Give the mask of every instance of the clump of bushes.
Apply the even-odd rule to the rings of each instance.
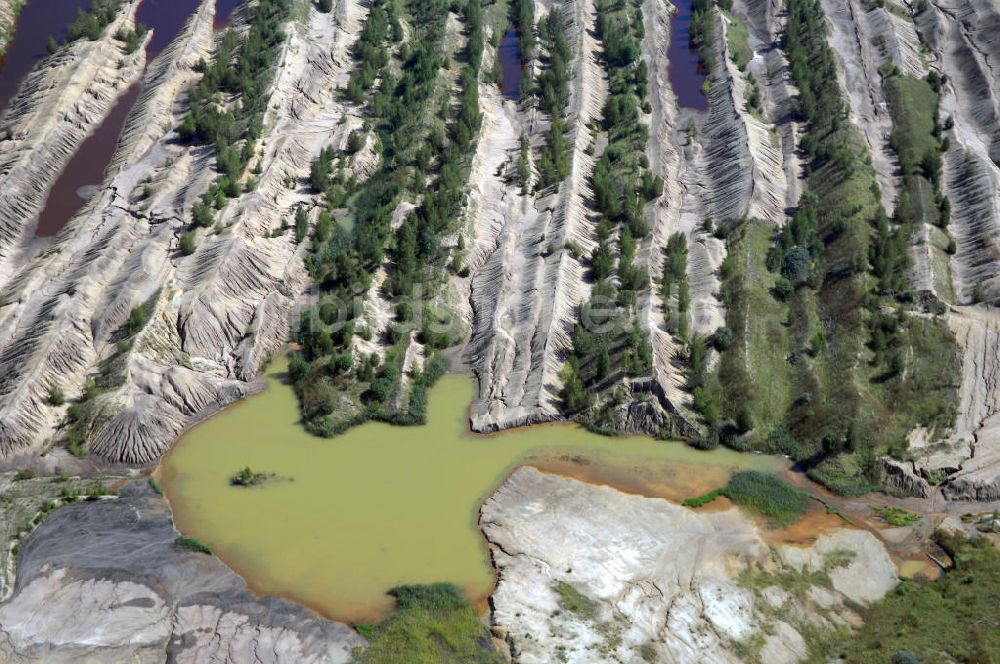
[[[121,0],[92,0],[89,10],[79,9],[76,17],[67,29],[67,42],[72,42],[84,38],[92,41],[100,38],[103,28],[113,22],[121,6]]]
[[[125,42],[125,49],[128,54],[134,53],[138,48],[142,40],[148,31],[149,27],[141,23],[137,23],[133,29],[128,31],[120,30],[116,33],[115,38],[119,41]]]
[[[737,504],[764,516],[772,527],[785,527],[795,522],[807,508],[809,499],[807,495],[786,482],[772,475],[758,471],[748,470],[737,472],[731,477],[726,486],[714,490],[704,495],[684,500],[682,504],[688,507],[697,508],[709,503],[721,496],[725,496]]]
[[[65,396],[62,388],[57,385],[53,384],[49,389],[47,400],[50,405],[56,407],[62,406],[65,402]]]
[[[229,484],[232,486],[247,487],[259,485],[275,476],[269,473],[252,470],[249,466],[246,466],[229,477]]]

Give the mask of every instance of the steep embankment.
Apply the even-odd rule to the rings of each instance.
[[[789,177],[794,181],[798,173],[784,170],[782,152],[770,135],[774,127],[760,114],[755,115],[748,102],[751,82],[732,60],[728,32],[735,29],[728,18],[716,9],[715,37],[710,49],[715,63],[709,95],[710,110],[691,147],[686,152],[687,162],[682,170],[682,180],[687,185],[688,195],[683,204],[680,229],[688,235],[688,279],[691,291],[691,332],[708,336],[726,321],[725,309],[718,296],[720,284],[719,271],[726,252],[725,243],[701,225],[705,219],[713,219],[713,225],[727,227],[746,217],[759,218],[780,224],[784,223]]]
[[[214,557],[177,545],[167,503],[142,481],[127,485],[119,497],[63,507],[49,517],[20,548],[15,594],[0,607],[0,658],[9,663],[102,661],[108,662],[165,661],[252,661],[263,657],[272,662],[328,664],[352,662],[352,649],[365,645],[364,639],[346,625],[325,620],[300,606],[275,597],[255,598],[240,578]]]
[[[878,69],[883,59],[877,51],[881,42],[876,40],[872,22],[868,19],[870,14],[858,0],[824,0],[821,5],[831,25],[830,44],[839,57],[841,86],[847,92],[851,119],[861,130],[867,142],[881,193],[882,204],[888,211],[893,208],[899,186],[897,177],[898,167],[895,156],[889,146],[889,138],[892,128],[892,121],[887,109]],[[885,14],[886,10],[879,7],[878,14]]]
[[[47,394],[54,385],[70,396],[81,393],[88,372],[96,364],[136,302],[142,303],[158,290],[147,282],[164,278],[169,268],[166,262],[170,237],[163,222],[155,225],[157,242],[143,237],[131,209],[143,180],[153,175],[149,162],[152,158],[166,159],[163,149],[144,154],[132,149],[132,142],[143,143],[141,134],[176,122],[171,98],[154,116],[146,113],[157,105],[156,92],[149,88],[126,125],[123,135],[135,139],[119,145],[104,189],[72,220],[49,249],[33,261],[18,261],[16,273],[3,290],[2,326],[6,333],[0,340],[8,384],[0,405],[6,416],[3,443],[7,450],[23,449],[49,435],[49,427],[60,420],[65,409],[49,407]],[[213,3],[208,0],[150,71],[159,83],[176,94],[195,78],[194,64],[211,51]],[[167,213],[157,219],[155,208],[148,202],[141,212],[141,222],[169,220]],[[185,176],[183,161],[174,164],[173,172]],[[176,59],[176,67],[162,64]]]
[[[132,31],[139,0],[123,3],[117,18],[104,28],[98,40],[80,39],[64,46],[41,62],[25,79],[0,120],[0,188],[4,193],[0,206],[0,286],[18,269],[19,262],[28,258],[37,216],[55,179],[90,132],[99,125],[121,94],[137,81],[145,65],[144,41],[130,54],[125,43],[114,38],[117,33]]]
[[[596,13],[591,0],[569,0],[549,10],[562,12],[571,46],[573,75],[570,84],[570,99],[565,116],[571,163],[570,174],[555,193],[532,201],[518,194],[518,183],[501,184],[510,203],[496,212],[484,207],[477,216],[477,246],[489,246],[489,236],[495,236],[495,247],[472,277],[473,330],[469,350],[480,386],[478,399],[473,403],[472,427],[480,432],[560,418],[558,406],[559,374],[566,351],[571,347],[570,335],[577,308],[590,293],[581,259],[593,247],[593,217],[586,200],[593,195],[588,181],[596,158],[587,149],[592,140],[588,125],[599,120],[607,93],[607,80],[598,63],[600,46],[593,36]],[[491,132],[504,130],[502,125],[490,124],[482,141],[491,142]],[[532,138],[540,135],[546,127],[527,124]]]
[[[245,394],[261,360],[285,342],[291,303],[307,282],[292,234],[275,233],[298,205],[309,204],[309,157],[329,142],[343,142],[356,121],[340,124],[346,109],[332,96],[344,82],[349,62],[347,53],[364,13],[357,4],[345,0],[329,15],[310,10],[307,21],[288,23],[265,118],[262,153],[254,158],[255,184],[219,210],[213,229],[186,231],[194,205],[216,177],[212,149],[179,141],[174,130],[187,112],[186,89],[199,75],[194,69],[198,59],[212,55],[213,2],[207,0],[172,45],[150,69],[147,89],[129,120],[103,192],[73,220],[42,259],[26,266],[6,290],[5,329],[9,330],[1,352],[9,388],[0,403],[5,416],[4,442],[6,449],[23,448],[43,440],[64,411],[46,404],[49,387],[57,384],[69,397],[81,394],[82,410],[71,417],[69,434],[92,439],[92,451],[112,461],[142,464],[154,461],[186,425]],[[251,16],[245,11],[235,21],[239,30]],[[179,242],[198,245],[178,252]]]
[[[746,27],[746,40],[751,56],[744,71],[754,77],[753,83],[759,87],[761,100],[759,117],[769,129],[768,137],[773,147],[780,147],[782,168],[784,173],[785,211],[797,207],[802,189],[802,162],[798,149],[798,142],[803,132],[794,112],[794,97],[799,93],[794,84],[788,62],[780,46],[780,39],[782,27],[780,7],[769,0],[739,0],[733,4],[732,15]],[[733,34],[730,44],[737,41],[740,30],[739,24],[727,26],[727,35]],[[748,77],[744,77],[744,91],[749,93],[749,82]],[[782,185],[775,185],[779,191]]]
[[[360,122],[333,95],[346,81],[349,48],[365,15],[358,3],[345,1],[330,15],[311,11],[308,22],[287,25],[287,40],[280,53],[261,140],[264,147],[253,168],[259,174],[249,191],[219,210],[214,228],[200,234],[196,252],[176,262],[168,279],[151,283],[160,296],[151,315],[152,320],[130,361],[130,380],[108,401],[113,414],[94,434],[93,451],[112,460],[145,463],[155,460],[185,425],[246,392],[245,382],[254,379],[260,364],[286,341],[288,321],[295,298],[308,284],[295,238],[282,230],[298,206],[312,207],[307,181],[309,158],[330,143],[340,148]],[[189,191],[183,178],[169,173],[165,194],[183,194],[180,221],[189,218],[184,212],[202,190]],[[204,159],[196,148],[185,155],[194,174],[200,172]],[[173,234],[180,233],[184,224],[173,224]],[[144,301],[134,298],[132,307]]]
[[[963,352],[959,412],[951,438],[937,443],[928,442],[919,431],[911,443],[912,463],[906,463],[907,484],[914,485],[917,493],[930,494],[930,484],[944,483],[943,494],[952,499],[995,500],[1000,497],[1000,446],[996,434],[1000,404],[1000,369],[995,361],[1000,315],[995,309],[1000,259],[996,239],[1000,231],[1000,173],[995,160],[1000,158],[1000,86],[1000,75],[991,64],[1000,54],[995,36],[1000,14],[992,3],[974,1],[922,3],[915,6],[914,23],[921,39],[928,47],[931,68],[946,77],[941,88],[940,116],[945,123],[943,134],[951,145],[944,155],[941,190],[950,202],[951,222],[947,229],[955,243],[950,263],[955,305],[951,307],[947,318]]]
[[[869,532],[837,529],[824,534],[810,547],[768,547],[751,521],[734,509],[715,513],[698,513],[663,500],[640,497],[523,468],[515,472],[481,508],[480,522],[500,578],[491,602],[494,632],[506,641],[516,662],[694,661],[742,661],[791,662],[805,660],[816,645],[811,640],[817,628],[860,624],[858,609],[880,598],[896,584],[896,569],[881,543]]]
[[[782,226],[788,208],[798,203],[801,169],[795,146],[798,129],[788,111],[792,92],[787,64],[774,44],[778,27],[767,19],[767,5],[735,6],[733,15],[713,8],[708,15],[713,29],[705,31],[700,53],[709,66],[708,113],[700,114],[684,109],[678,111],[666,80],[668,25],[664,9],[646,3],[646,52],[650,59],[650,165],[665,181],[664,194],[650,206],[653,227],[647,262],[652,285],[650,319],[657,381],[666,388],[672,403],[690,403],[690,392],[680,388],[697,386],[692,350],[695,338],[705,339],[723,325],[735,326],[746,312],[726,312],[721,285],[722,266],[726,258],[725,238],[740,219],[750,216]],[[673,235],[681,236],[686,268],[671,278],[687,281],[664,290],[664,248]],[[677,363],[686,354],[688,367]]]

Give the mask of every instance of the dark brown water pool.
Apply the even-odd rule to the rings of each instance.
[[[91,0],[31,0],[22,8],[16,23],[13,38],[6,46],[6,54],[0,58],[0,111],[4,110],[15,94],[22,79],[46,53],[46,47],[49,37],[60,39],[65,36],[67,26],[76,15],[79,8],[89,6]]]
[[[671,22],[671,36],[668,54],[670,64],[669,71],[670,82],[678,101],[679,106],[702,111],[708,109],[708,101],[701,89],[705,79],[705,74],[700,64],[696,50],[690,46],[690,28],[692,13],[692,0],[675,0],[677,12]]]
[[[105,120],[81,145],[54,184],[39,217],[36,233],[37,237],[50,237],[56,235],[72,217],[91,197],[100,183],[105,169],[111,160],[125,120],[139,94],[140,86],[137,82],[118,100]]]
[[[502,72],[501,91],[505,98],[516,100],[520,99],[523,70],[519,48],[519,34],[517,30],[512,28],[505,33],[500,43],[498,51]]]

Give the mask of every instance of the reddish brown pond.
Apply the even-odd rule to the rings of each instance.
[[[112,157],[124,122],[140,91],[140,86],[137,82],[119,99],[105,120],[82,144],[55,182],[39,217],[36,236],[47,237],[56,235],[72,217],[89,199],[100,182],[104,171]]]
[[[77,212],[84,206],[103,179],[104,172],[112,158],[125,121],[140,92],[140,87],[136,83],[118,101],[103,122],[82,144],[54,184],[38,221],[36,236],[47,237],[56,235]],[[152,28],[153,34],[147,47],[147,56],[150,61],[175,38],[189,17],[198,7],[200,0],[143,0],[137,12],[137,21]],[[227,16],[238,0],[217,0],[219,10]]]
[[[137,21],[143,24],[154,28],[153,35],[147,47],[147,54],[150,59],[164,50],[178,33],[191,14],[195,11],[200,4],[200,0],[142,0],[137,13]],[[218,0],[221,5],[235,0]]]
[[[234,9],[240,4],[241,0],[216,0],[216,10],[214,24],[216,29],[224,27],[228,24],[229,20]]]
[[[696,50],[690,46],[690,28],[692,13],[692,0],[676,0],[677,13],[672,20],[671,29],[671,37],[668,52],[670,82],[678,101],[679,106],[701,111],[708,109],[708,101],[701,89],[705,77]]]
[[[12,41],[6,45],[6,54],[0,58],[0,111],[6,109],[9,101],[16,93],[21,80],[46,53],[46,45],[50,36],[59,39],[64,37],[67,25],[73,20],[79,8],[89,6],[91,0],[32,0],[23,7],[17,20]]]

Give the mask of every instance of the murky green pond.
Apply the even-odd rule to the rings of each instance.
[[[403,428],[371,422],[334,439],[313,438],[300,428],[295,394],[280,379],[285,362],[276,362],[268,373],[269,389],[195,427],[179,441],[161,463],[157,475],[172,507],[177,529],[206,543],[259,593],[284,595],[341,620],[370,622],[382,619],[393,606],[385,591],[398,584],[450,581],[462,586],[472,600],[481,601],[490,593],[494,580],[485,545],[475,524],[479,505],[514,468],[524,463],[633,492],[678,499],[723,484],[735,467],[774,470],[784,466],[780,459],[721,450],[701,452],[681,444],[636,437],[613,439],[595,435],[573,425],[531,427],[495,436],[469,434],[466,416],[474,386],[468,377],[445,375],[429,394],[427,426]],[[246,466],[278,475],[279,479],[251,488],[229,487],[229,475]]]

